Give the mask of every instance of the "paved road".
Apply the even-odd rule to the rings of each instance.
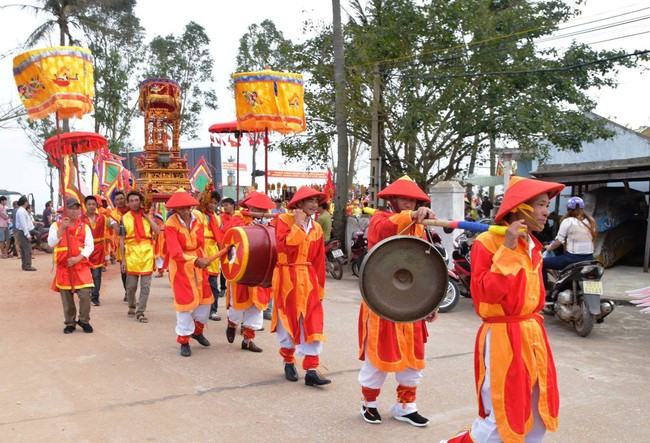
[[[470,424],[476,412],[473,379],[472,354],[475,332],[479,324],[468,299],[463,299],[452,313],[445,314],[429,327],[428,366],[416,399],[421,413],[432,420],[428,428],[415,428],[389,418],[387,410],[394,400],[396,383],[390,377],[379,400],[385,423],[375,426],[364,423],[358,413],[361,396],[357,380],[356,322],[360,297],[356,279],[348,272],[342,281],[327,280],[326,331],[328,338],[322,360],[334,383],[322,389],[304,386],[303,379],[293,384],[284,379],[275,336],[263,331],[256,342],[265,350],[259,355],[240,350],[239,341],[231,345],[225,341],[225,322],[210,322],[206,335],[214,345],[204,350],[194,343],[192,358],[180,358],[175,340],[172,297],[166,279],[154,279],[148,312],[150,323],[142,325],[126,317],[117,267],[112,265],[104,275],[103,304],[91,312],[95,333],[64,335],[60,300],[48,290],[52,277],[46,269],[48,256],[39,255],[35,262],[38,273],[20,273],[17,262],[0,261],[3,305],[0,324],[0,381],[0,441],[175,441],[240,439],[262,441],[420,441],[435,442]],[[621,306],[587,338],[577,337],[570,328],[553,319],[546,321],[555,356],[561,391],[561,412],[559,432],[548,435],[546,442],[574,442],[647,441],[646,430],[650,405],[650,317],[629,306]]]

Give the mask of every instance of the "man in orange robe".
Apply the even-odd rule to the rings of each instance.
[[[381,424],[381,417],[377,409],[380,390],[389,372],[394,372],[398,383],[397,392],[397,401],[389,410],[395,419],[417,426],[426,426],[430,421],[419,414],[415,403],[417,386],[422,377],[422,371],[425,366],[425,345],[428,334],[425,321],[410,323],[395,323],[380,317],[370,310],[366,303],[362,301],[359,319],[359,359],[364,361],[358,377],[361,386],[364,400],[361,415],[366,422],[373,424]],[[368,231],[368,246],[369,250],[380,241],[396,235],[410,235],[422,237],[424,232],[422,225],[415,223],[427,219],[435,219],[435,213],[425,205],[430,203],[430,199],[409,176],[403,176],[377,194],[377,197],[386,199],[390,205],[391,211],[376,211],[371,219]],[[425,320],[432,321],[437,317],[437,311]]]
[[[206,255],[209,257],[219,252],[220,244],[222,240],[223,234],[221,230],[221,220],[217,212],[216,213],[220,200],[220,193],[211,189],[206,191],[200,209],[204,216],[204,229],[205,247]],[[210,319],[216,321],[220,321],[221,317],[218,313],[218,299],[220,295],[220,260],[214,260],[207,269],[209,283],[214,300],[210,310]]]
[[[242,323],[243,329],[242,334],[244,338],[241,344],[242,350],[248,350],[252,352],[262,352],[261,348],[254,343],[255,331],[263,328],[263,312],[267,307],[271,292],[270,288],[248,286],[228,281],[226,291],[226,298],[228,313],[228,325],[226,331],[226,336],[229,343],[233,343],[238,325]],[[276,206],[273,201],[263,193],[251,191],[246,198],[239,204],[250,212],[265,213]],[[265,222],[261,219],[257,220],[250,215],[241,213],[233,215],[230,226],[239,226]]]
[[[89,259],[91,266],[91,272],[94,285],[91,296],[91,303],[95,306],[100,306],[100,300],[99,300],[102,278],[102,272],[105,262],[105,244],[106,218],[100,213],[98,213],[98,202],[95,196],[89,195],[84,200],[87,212],[83,218],[84,223],[90,228],[93,239],[94,249]]]
[[[180,351],[181,356],[188,357],[192,355],[189,343],[190,338],[195,338],[202,346],[209,347],[210,343],[203,333],[214,298],[209,286],[207,268],[210,263],[205,253],[204,230],[204,217],[200,211],[191,209],[200,203],[186,191],[181,188],[175,192],[166,204],[167,209],[174,209],[174,214],[169,217],[165,225],[164,234],[169,257],[169,274],[173,292],[177,321],[176,325],[177,341],[181,346]]]
[[[152,220],[152,214],[146,214],[142,208],[143,195],[136,191],[130,191],[127,195],[128,212],[124,213],[121,218],[120,229],[120,254],[122,258],[121,271],[127,274],[126,280],[127,298],[129,308],[128,315],[135,317],[136,321],[143,323],[148,322],[145,312],[151,285],[152,275],[155,265],[154,258],[153,235],[160,235],[161,231],[157,223]],[[140,291],[136,306],[135,294],[140,283]]]
[[[71,197],[66,200],[66,213],[62,220],[55,222],[49,227],[48,244],[53,249],[56,272],[52,286],[52,290],[60,293],[64,312],[65,323],[64,334],[71,334],[79,324],[85,333],[92,333],[93,329],[89,322],[91,305],[90,299],[93,286],[90,261],[88,259],[94,250],[93,238],[89,228],[81,219],[82,211],[80,202],[75,198]],[[75,291],[79,298],[79,314],[78,321],[76,320],[77,312],[74,299]]]
[[[546,430],[555,431],[558,423],[559,397],[554,361],[540,312],[546,303],[542,275],[542,246],[531,233],[541,231],[549,214],[548,207],[551,199],[560,193],[565,185],[517,177],[512,177],[494,221],[508,226],[505,236],[486,232],[477,237],[472,247],[471,256],[472,270],[471,291],[476,313],[484,320],[478,332],[475,347],[475,375],[479,416],[470,429],[449,440],[450,443],[541,442]]]
[[[280,214],[277,219],[276,232],[277,262],[272,284],[274,304],[271,331],[276,332],[280,347],[280,354],[284,359],[285,378],[290,381],[298,381],[298,376],[294,354],[297,349],[299,355],[304,355],[302,366],[306,370],[305,384],[309,386],[319,386],[331,383],[330,379],[325,378],[317,369],[320,363],[319,356],[322,351],[322,344],[326,339],[324,332],[324,317],[322,301],[325,295],[325,254],[322,228],[313,219],[320,203],[326,199],[326,194],[307,187],[301,187],[286,207],[293,210],[293,214]]]

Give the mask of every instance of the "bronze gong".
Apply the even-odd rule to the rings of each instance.
[[[433,246],[423,239],[411,236],[394,236],[377,243],[368,253],[364,259],[360,271],[360,289],[363,299],[373,312],[383,318],[396,323],[408,323],[424,319],[436,310],[444,298],[447,291],[448,281],[448,270],[443,258]]]

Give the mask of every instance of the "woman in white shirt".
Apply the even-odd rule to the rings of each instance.
[[[562,269],[571,264],[582,261],[590,260],[594,260],[594,241],[597,234],[596,222],[590,215],[584,212],[584,201],[579,197],[571,197],[567,203],[567,213],[562,218],[560,222],[560,227],[557,236],[550,244],[545,247],[546,251],[551,251],[563,244],[565,245],[565,250],[564,254],[551,257],[547,257],[543,259],[543,265],[544,269]]]

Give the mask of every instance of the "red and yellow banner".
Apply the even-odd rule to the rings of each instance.
[[[273,170],[267,170],[267,177],[299,178],[319,180],[323,179],[327,179],[327,172],[323,171],[295,171]]]
[[[230,170],[235,171],[237,170],[237,163],[231,162],[222,162],[222,169],[228,171]],[[241,164],[240,162],[239,166],[239,170],[242,171],[247,171],[247,165],[245,164]]]

